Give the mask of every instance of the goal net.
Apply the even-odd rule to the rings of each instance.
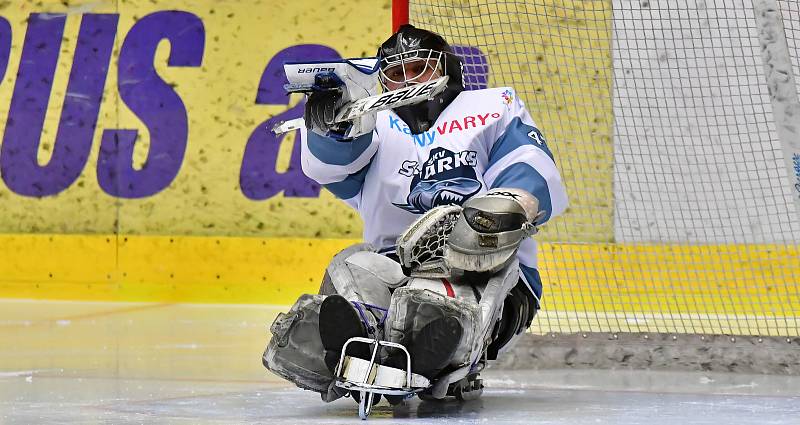
[[[797,96],[800,79],[800,0],[613,0],[602,1],[506,0],[471,2],[456,0],[412,0],[408,7],[409,23],[441,33],[464,59],[469,88],[508,86],[515,87],[548,141],[567,186],[571,208],[537,235],[545,293],[541,315],[534,324],[533,332],[641,332],[800,336],[800,107]]]

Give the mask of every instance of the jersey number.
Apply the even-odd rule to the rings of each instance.
[[[537,144],[541,145],[545,145],[545,141],[543,136],[542,135],[539,130],[534,128],[534,129],[530,131],[527,135],[529,137],[534,140]]]

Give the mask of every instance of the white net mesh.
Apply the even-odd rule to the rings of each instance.
[[[795,205],[790,171],[784,154],[787,141],[779,135],[759,38],[758,13],[765,12],[749,0],[490,1],[476,2],[424,0],[410,2],[410,23],[442,34],[465,59],[470,88],[512,86],[521,96],[549,143],[567,185],[571,207],[564,216],[547,225],[536,238],[543,242],[539,255],[545,290],[542,314],[533,329],[538,332],[626,331],[797,336],[800,332],[800,214]],[[785,41],[796,82],[800,82],[800,1],[771,1],[783,19]]]

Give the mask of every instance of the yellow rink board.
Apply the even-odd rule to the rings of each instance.
[[[299,294],[316,292],[325,267],[335,253],[358,240],[340,239],[273,238],[82,235],[1,235],[0,240],[0,297],[13,298],[76,300],[292,304]],[[697,315],[702,320],[711,317],[746,314],[755,317],[800,317],[800,292],[796,283],[800,273],[800,248],[787,245],[710,245],[688,246],[543,243],[540,247],[541,269],[545,287],[544,310],[599,317],[620,314]]]
[[[391,1],[359,0],[321,6],[317,0],[274,1],[270,0],[82,0],[0,1],[0,26],[7,20],[12,31],[10,57],[4,73],[0,69],[0,145],[10,117],[22,122],[10,111],[31,14],[67,14],[62,39],[38,150],[38,164],[45,165],[52,159],[82,24],[90,14],[110,14],[118,18],[113,49],[88,157],[79,177],[61,192],[45,197],[23,196],[11,190],[6,181],[0,178],[0,233],[163,234],[222,236],[347,238],[360,236],[362,226],[352,209],[324,190],[320,195],[286,196],[281,191],[266,198],[250,199],[241,187],[243,163],[255,154],[248,152],[252,137],[266,131],[265,121],[289,110],[301,100],[302,95],[283,96],[282,76],[265,71],[269,64],[283,64],[279,52],[305,45],[325,46],[342,57],[360,57],[375,54],[377,46],[391,34]],[[185,152],[174,180],[160,192],[134,199],[117,197],[102,190],[98,182],[98,161],[102,137],[105,130],[128,129],[140,131],[131,158],[126,158],[136,170],[145,167],[152,148],[151,130],[120,97],[119,60],[131,30],[145,18],[172,11],[189,13],[203,23],[203,51],[201,66],[170,66],[168,59],[174,48],[166,38],[159,43],[152,64],[159,77],[171,86],[184,105],[188,133],[185,142]],[[288,173],[293,155],[296,161],[300,151],[294,152],[294,135],[282,138],[278,155],[261,157],[264,169],[277,174]],[[256,101],[259,91],[269,88],[280,94],[260,103]],[[0,58],[6,44],[0,36]],[[180,117],[184,111],[170,111]]]
[[[316,239],[258,239],[254,238],[90,235],[1,235],[0,240],[0,297],[72,300],[247,303],[291,304],[300,293],[317,291],[322,274],[331,257],[344,247],[357,241]]]

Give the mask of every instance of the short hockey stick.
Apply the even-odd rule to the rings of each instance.
[[[449,76],[444,76],[428,82],[416,84],[349,102],[342,107],[337,114],[333,122],[340,122],[349,121],[365,114],[417,103],[428,100],[441,93],[446,87]],[[276,135],[299,129],[304,125],[303,117],[277,123],[271,130]]]

